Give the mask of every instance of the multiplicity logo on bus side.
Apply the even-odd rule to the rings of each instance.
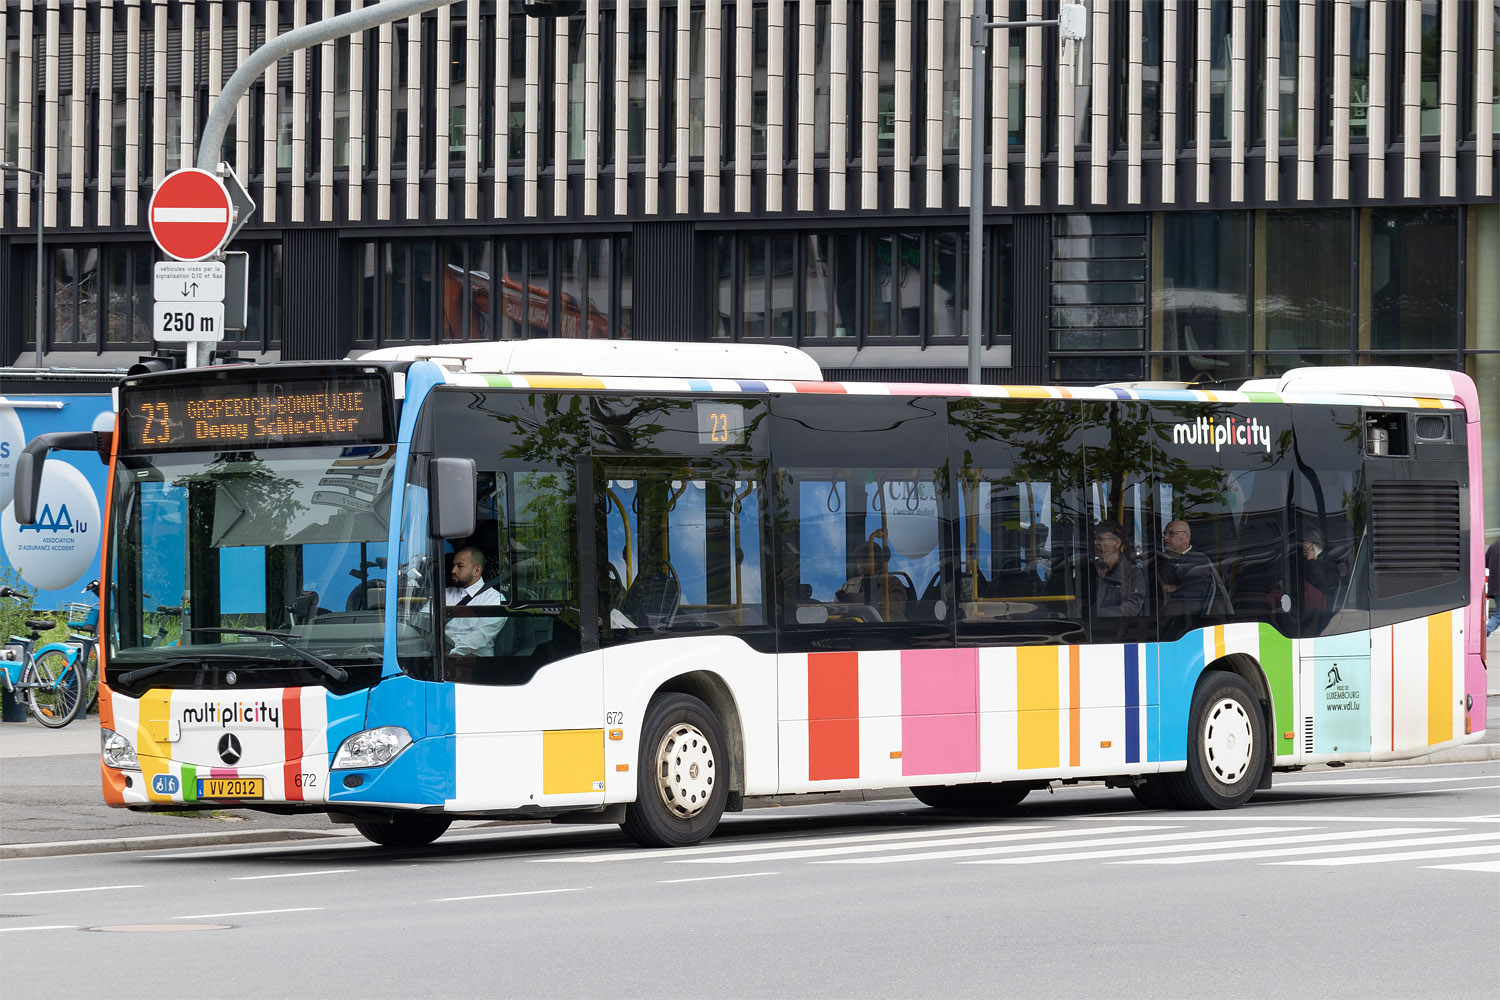
[[[1269,455],[1271,451],[1271,428],[1254,417],[1247,419],[1230,416],[1223,418],[1201,417],[1191,423],[1178,423],[1173,425],[1173,444],[1212,445],[1217,454],[1226,445],[1261,445]]]

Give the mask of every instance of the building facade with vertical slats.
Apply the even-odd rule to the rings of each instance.
[[[549,336],[782,342],[807,348],[834,376],[961,380],[967,361],[971,144],[982,142],[985,381],[1229,380],[1303,365],[1381,362],[1465,368],[1500,399],[1500,217],[1495,150],[1500,123],[1500,2],[1478,0],[1087,0],[1088,39],[1064,48],[1053,28],[993,30],[983,54],[984,120],[972,120],[970,19],[979,0],[587,0],[573,18],[529,18],[520,3],[462,0],[281,59],[239,102],[221,153],[259,206],[234,244],[251,258],[249,322],[222,345],[254,358],[329,358],[400,343]],[[0,0],[0,161],[43,172],[39,197],[28,174],[0,170],[0,352],[6,365],[34,358],[35,214],[39,205],[45,234],[42,356],[48,366],[112,368],[152,348],[148,198],[167,172],[197,162],[196,140],[225,80],[256,46],[298,27],[366,4],[366,0]],[[1056,0],[995,0],[994,19],[1056,18]]]

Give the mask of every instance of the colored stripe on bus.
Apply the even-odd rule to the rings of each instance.
[[[285,798],[290,801],[302,801],[305,797],[299,780],[302,762],[302,709],[300,688],[285,688],[282,694],[282,717],[284,750],[283,759],[284,782],[283,786]]]
[[[1127,763],[1135,763],[1141,760],[1141,738],[1139,721],[1140,693],[1140,665],[1139,660],[1140,646],[1133,644],[1124,646],[1125,716],[1125,758]]]
[[[979,767],[978,678],[977,651],[973,649],[908,650],[901,653],[902,775],[946,774],[978,771]]]
[[[822,394],[847,394],[848,390],[841,383],[833,382],[816,382],[794,381],[789,384],[797,393]]]
[[[808,742],[809,780],[851,779],[859,777],[859,679],[858,652],[830,652],[808,654]]]
[[[556,389],[601,390],[607,388],[604,380],[596,377],[564,375],[530,375],[527,380],[531,388],[542,389]]]
[[[757,380],[734,379],[733,381],[738,385],[740,391],[754,393],[764,393],[769,391],[767,384],[763,381]]]
[[[505,388],[515,387],[516,383],[509,377],[502,375],[484,375],[483,378],[486,384],[492,387]]]
[[[1079,767],[1081,762],[1081,686],[1080,663],[1080,646],[1068,646],[1069,665],[1069,767]]]
[[[1058,647],[1024,646],[1016,649],[1017,703],[1017,760],[1019,769],[1057,768],[1060,762],[1060,701]]]
[[[1274,727],[1277,755],[1292,755],[1295,751],[1295,740],[1285,735],[1297,729],[1293,715],[1293,693],[1295,673],[1292,641],[1270,624],[1262,622],[1258,625],[1259,637],[1259,661],[1270,689],[1273,718],[1265,720],[1267,727]]]
[[[1427,703],[1428,712],[1427,741],[1429,745],[1445,742],[1453,739],[1453,661],[1453,628],[1451,611],[1427,617],[1428,672]]]

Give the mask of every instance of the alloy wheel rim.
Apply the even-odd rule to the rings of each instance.
[[[678,723],[669,728],[660,741],[656,755],[658,790],[665,806],[678,818],[689,819],[703,811],[711,800],[716,770],[713,749],[703,731],[688,723]]]

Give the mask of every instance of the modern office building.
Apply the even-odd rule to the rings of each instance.
[[[1500,127],[1500,2],[1483,0],[1086,0],[1088,39],[1064,46],[1054,28],[992,29],[981,55],[983,113],[971,101],[973,0],[587,0],[571,18],[529,17],[520,3],[463,0],[283,58],[239,101],[222,154],[259,206],[233,247],[250,253],[249,323],[221,346],[252,358],[329,358],[396,344],[545,336],[779,342],[808,348],[832,377],[948,381],[965,377],[972,142],[982,142],[984,381],[1091,383],[1144,378],[1230,380],[1304,365],[1390,363],[1464,368],[1500,402],[1500,212],[1495,151]],[[0,0],[2,161],[43,174],[0,170],[0,364],[110,370],[152,348],[149,195],[168,171],[197,162],[199,130],[232,70],[266,40],[373,0]],[[1056,0],[997,0],[994,18],[1057,18]],[[35,344],[36,209],[44,222],[42,345]],[[1500,524],[1491,465],[1489,523]],[[1485,431],[1500,456],[1499,420]]]

